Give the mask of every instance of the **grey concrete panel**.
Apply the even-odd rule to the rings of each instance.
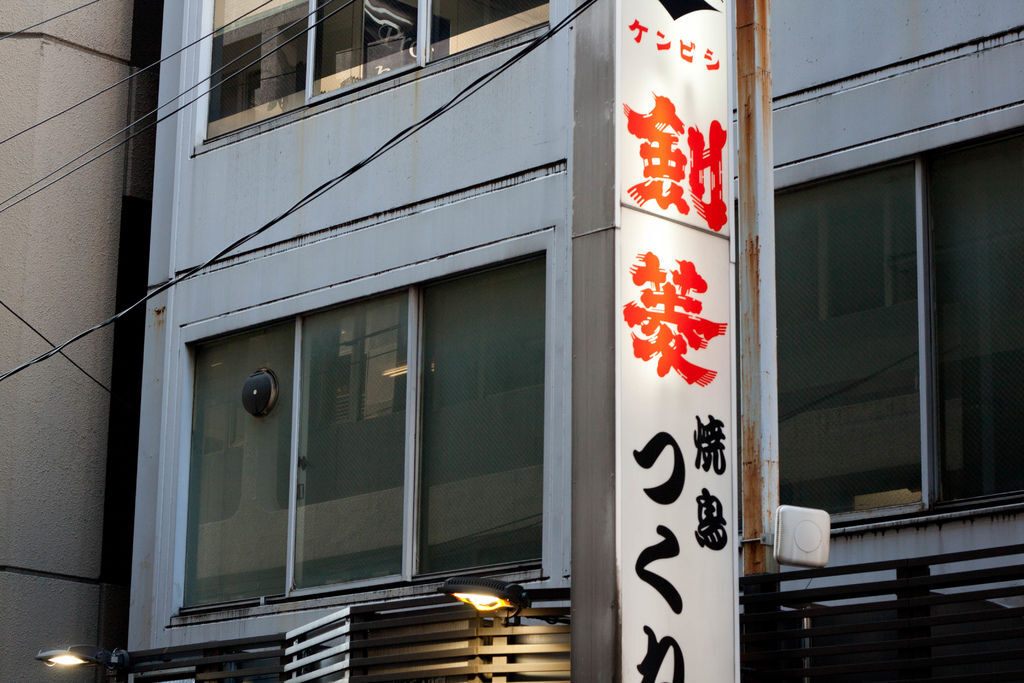
[[[162,407],[165,395],[165,357],[168,333],[166,322],[167,293],[150,300],[146,313],[145,354],[143,359],[141,397],[141,414],[134,528],[130,610],[129,615],[130,633],[128,643],[128,649],[146,649],[150,647],[154,608],[158,599],[154,587],[154,562],[158,532],[162,526],[158,521],[159,457],[164,411]]]
[[[857,0],[852,2],[839,0],[772,0],[773,93],[776,97],[928,54],[948,47],[1024,26],[1024,3],[1014,0]]]
[[[616,533],[615,367],[615,229],[609,229],[573,239],[573,292],[572,481],[572,605],[573,609],[572,662],[574,680],[599,682],[618,680],[619,620]]]
[[[0,384],[0,485],[0,564],[92,578],[99,574],[109,394],[59,356]],[[0,215],[0,293],[4,301],[51,340],[62,341],[113,313],[124,157],[115,153]],[[0,91],[11,94],[0,99],[0,134],[6,136],[126,75],[128,69],[120,63],[51,39],[19,38],[0,42]],[[6,144],[2,152],[11,155],[0,169],[0,193],[7,197],[125,125],[126,103],[124,92],[113,92]],[[0,314],[0,364],[5,371],[50,348],[44,341],[4,309]],[[111,330],[104,330],[68,348],[67,354],[103,383],[109,383]]]
[[[215,271],[178,286],[176,315],[179,324],[184,324],[383,272],[539,230],[563,222],[565,213],[566,177],[561,173],[423,211],[410,216],[272,254],[232,267]]]
[[[1011,106],[1022,101],[1024,90],[1024,42],[1014,42],[893,76],[851,89],[843,90],[775,110],[775,162],[777,167],[884,140],[980,113]]]
[[[173,190],[176,181],[178,161],[174,153],[178,146],[179,129],[183,123],[183,117],[172,117],[157,125],[153,180],[154,191],[148,280],[149,284],[158,284],[170,278],[172,229],[176,194]],[[183,23],[185,19],[185,2],[164,2],[161,52],[164,57],[179,48]],[[168,102],[178,93],[183,81],[182,68],[183,58],[173,58],[161,64],[158,92],[158,102]]]
[[[573,236],[615,224],[618,199],[615,185],[616,170],[615,51],[617,36],[613,3],[596,4],[578,20],[574,29],[573,98],[573,155],[572,164],[573,186]]]
[[[390,89],[384,94],[347,103],[295,123],[204,152],[181,164],[179,198],[189,198],[178,205],[174,223],[176,250],[173,257],[178,270],[207,259],[227,244],[285,210],[307,192],[366,156],[398,131],[435,109],[477,76],[501,64],[512,52],[506,51]],[[570,119],[565,35],[561,35],[503,74],[501,78],[350,179],[253,243],[267,244],[438,195],[481,182],[567,158]],[[179,139],[179,153],[188,154],[188,145]]]
[[[133,10],[133,0],[103,0],[31,30],[33,35],[44,34],[120,61],[126,62],[129,58],[131,45],[131,21]],[[16,31],[85,4],[86,0],[36,0],[32,2],[21,0],[0,0],[0,34]]]
[[[861,169],[895,159],[905,158],[931,150],[1013,130],[1024,126],[1024,103],[943,123],[892,138],[887,138],[841,152],[815,158],[776,169],[775,184],[777,189],[810,181],[820,178]]]
[[[616,411],[615,298],[616,222],[618,195],[616,186],[615,99],[615,47],[617,40],[616,3],[598,3],[576,23],[574,38],[574,115],[572,172],[572,357],[571,476],[572,600],[574,628],[571,635],[573,680],[599,682],[619,680],[620,635],[616,549],[616,460],[615,437]]]
[[[98,644],[97,620],[99,592],[98,585],[0,570],[0,642],[4,643],[0,651],[0,679],[14,683],[37,681],[56,683],[84,683],[96,680],[96,670],[90,667],[62,670],[48,667],[33,658],[40,650],[74,644]]]
[[[992,514],[966,515],[958,519],[944,519],[941,523],[865,524],[862,531],[852,531],[833,538],[830,553],[830,566],[914,557],[966,550],[997,547],[1024,543],[1024,526],[1019,505],[1017,510]]]

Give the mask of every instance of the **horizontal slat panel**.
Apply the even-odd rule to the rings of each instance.
[[[825,568],[790,571],[779,574],[763,574],[741,577],[740,586],[742,590],[762,584],[770,584],[780,581],[805,581],[809,579],[848,575],[904,568],[938,565],[1008,556],[1020,554],[1024,556],[1024,544],[942,554],[895,560],[889,560],[851,565],[843,565]]]
[[[304,649],[308,648],[333,639],[348,635],[351,627],[348,623],[344,623],[330,630],[311,638],[293,643],[287,647],[285,654],[289,656]]]
[[[934,590],[969,585],[989,584],[1023,578],[1024,574],[1019,566],[1010,566],[966,571],[960,572],[882,581],[867,582],[841,586],[833,586],[786,591],[775,593],[762,593],[746,596],[741,601],[743,605],[759,606],[770,604],[805,603],[887,594],[913,590]]]
[[[1007,650],[944,656],[927,658],[914,658],[877,660],[865,663],[818,666],[784,669],[772,673],[781,677],[790,676],[820,677],[844,674],[857,674],[896,670],[909,670],[925,668],[958,665],[977,665],[982,659],[986,662],[1003,661],[1024,658],[1024,649]]]
[[[227,671],[196,673],[195,678],[196,682],[203,681],[207,681],[222,680],[232,678],[240,678],[270,674],[281,674],[281,665],[257,667]]]
[[[1006,608],[994,601],[1017,600],[1024,595],[1024,566],[1011,557],[1024,553],[1024,544],[904,560],[880,562],[745,578],[739,584],[748,593],[741,598],[741,661],[745,680],[819,680],[840,675],[859,680],[883,681],[887,678],[960,681],[1024,680],[1024,647],[1024,608],[1019,601]],[[952,563],[974,562],[992,558],[992,566],[964,568]],[[837,585],[806,587],[810,579],[826,579]]]
[[[859,641],[844,645],[819,646],[776,650],[769,652],[756,652],[743,655],[743,662],[751,662],[851,654],[865,654],[881,652],[889,652],[904,649],[915,649],[984,642],[998,642],[1018,638],[1024,638],[1024,625],[1013,628],[988,631],[976,631],[944,636],[886,639],[874,641]]]
[[[829,606],[818,605],[797,610],[750,613],[745,612],[741,617],[742,621],[749,624],[806,617],[845,615],[878,611],[986,601],[1001,598],[1024,595],[1024,586],[1008,586],[1000,588],[961,592],[954,594],[942,594],[902,599]]]
[[[302,683],[319,679],[334,673],[343,671],[348,668],[348,661],[333,664],[305,674],[295,677],[285,678],[290,683]],[[341,683],[349,680],[349,675],[346,673],[341,677],[331,679],[333,683]]]
[[[268,650],[262,650],[254,652],[235,652],[223,654],[186,657],[173,660],[175,667],[185,667],[208,666],[221,663],[234,662],[242,662],[263,659],[278,658],[286,654],[282,648]],[[166,667],[166,663],[156,664],[136,663],[133,658],[132,665],[132,670],[142,672]]]
[[[311,654],[296,660],[286,663],[284,667],[284,672],[289,672],[299,668],[304,667],[319,661],[345,653],[349,650],[349,642],[344,644]]]
[[[373,682],[455,678],[480,675],[527,673],[538,683],[543,678],[561,679],[560,672],[569,671],[569,607],[544,606],[522,611],[518,616],[507,620],[504,615],[484,614],[442,596],[347,607],[288,632],[274,636],[202,643],[192,646],[146,651],[133,659],[133,669],[142,672],[145,680],[163,680],[169,675],[201,681],[219,681],[269,675],[291,683],[320,680]],[[549,590],[551,600],[568,600],[568,590]],[[229,665],[246,662],[256,665],[246,670]],[[531,659],[535,661],[501,662],[501,658]],[[507,639],[507,644],[492,644],[494,638]]]
[[[448,668],[428,668],[418,669],[413,672],[394,672],[360,675],[353,674],[350,679],[351,683],[379,683],[391,681],[405,681],[418,679],[433,678],[445,676],[465,676],[474,675],[478,672],[475,666],[463,665],[458,667]]]
[[[981,621],[996,621],[1010,619],[1019,619],[1024,616],[1024,607],[1016,608],[995,608],[989,610],[934,616],[886,620],[860,624],[846,624],[830,626],[813,626],[809,628],[786,629],[768,632],[742,633],[740,642],[744,644],[776,640],[789,640],[807,637],[825,637],[846,634],[914,628],[963,624]],[[795,616],[803,612],[793,612]]]
[[[331,624],[336,621],[347,621],[351,612],[350,607],[346,607],[327,615],[321,618],[292,630],[285,634],[285,640],[291,640],[301,635],[325,625]]]

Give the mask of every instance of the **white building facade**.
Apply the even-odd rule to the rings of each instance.
[[[500,577],[538,588],[572,588],[574,680],[617,680],[616,447],[618,208],[615,137],[627,119],[616,109],[617,37],[630,18],[623,4],[603,0],[477,92],[292,213],[289,207],[431,113],[565,18],[575,6],[566,0],[389,2],[182,0],[165,8],[162,45],[165,55],[223,25],[226,29],[162,68],[160,102],[210,92],[158,129],[149,285],[156,289],[281,215],[284,219],[148,303],[129,648],[154,648],[285,632],[339,607],[432,593],[444,577],[466,573]],[[1016,456],[1024,442],[1024,324],[1018,284],[1024,264],[1024,5],[1010,1],[817,3],[779,0],[772,4],[781,502],[828,509],[833,516],[833,565],[1020,543],[1024,470]],[[272,406],[255,416],[242,405],[242,387],[253,376],[274,385]]]

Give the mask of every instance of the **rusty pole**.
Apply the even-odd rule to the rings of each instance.
[[[775,510],[778,504],[778,439],[773,156],[769,0],[736,0],[736,44],[739,141],[738,280],[740,327],[740,418],[742,466],[743,575],[778,571],[769,547],[757,541],[764,533],[773,531]]]

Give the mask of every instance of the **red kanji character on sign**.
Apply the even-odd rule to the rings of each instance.
[[[691,198],[699,215],[707,222],[709,228],[717,232],[725,225],[727,218],[722,185],[723,181],[722,154],[726,139],[726,132],[718,121],[712,121],[710,128],[708,148],[705,148],[704,136],[694,127],[689,128],[687,137],[690,154],[689,183],[691,192]],[[709,198],[705,203],[704,196],[707,189]],[[708,180],[707,187],[704,181],[706,176]]]
[[[648,32],[648,28],[640,24],[638,20],[635,19],[633,23],[629,26],[629,30],[636,31],[636,35],[634,37],[635,43],[640,43],[642,39],[642,35],[647,32]]]
[[[719,61],[716,59],[712,50],[708,49],[704,55],[704,59],[706,66],[707,70],[711,71],[719,69],[720,65]]]
[[[691,42],[687,44],[680,40],[680,51],[682,59],[687,62],[692,63],[693,59],[693,51],[695,48],[695,43]]]
[[[674,104],[667,98],[655,95],[655,106],[649,114],[644,115],[634,111],[627,105],[623,105],[628,122],[627,129],[630,134],[647,141],[641,145],[640,152],[644,165],[644,177],[653,179],[635,185],[628,190],[629,195],[641,206],[653,198],[663,210],[674,204],[678,211],[684,215],[689,213],[689,207],[684,198],[682,182],[685,178],[686,157],[676,146],[680,135],[685,133],[684,125],[676,114]],[[668,131],[675,131],[678,135]]]
[[[727,207],[723,197],[723,152],[727,133],[718,121],[712,121],[707,145],[703,134],[695,127],[686,128],[676,114],[675,105],[667,98],[654,94],[655,105],[649,114],[641,114],[624,105],[629,133],[646,141],[640,145],[640,155],[643,161],[645,181],[628,188],[628,195],[641,206],[653,198],[663,210],[673,206],[683,215],[689,215],[690,206],[685,199],[683,182],[686,178],[687,157],[677,146],[680,136],[686,133],[689,152],[689,183],[690,199],[711,230],[720,231],[727,221]]]
[[[709,340],[725,333],[727,325],[710,321],[697,315],[702,311],[702,303],[688,294],[707,292],[707,283],[697,272],[692,262],[677,261],[677,268],[668,273],[661,269],[658,257],[651,252],[637,255],[638,262],[630,268],[633,284],[642,287],[639,306],[636,302],[627,303],[622,310],[625,321],[630,328],[639,327],[632,334],[634,356],[645,361],[657,357],[657,375],[662,378],[673,369],[690,384],[708,386],[717,375],[716,371],[700,367],[682,358],[689,348],[695,350],[706,349]]]
[[[663,43],[656,43],[657,50],[668,50],[671,45],[671,40]],[[659,38],[664,39],[665,35],[661,32],[659,30],[656,34]]]

